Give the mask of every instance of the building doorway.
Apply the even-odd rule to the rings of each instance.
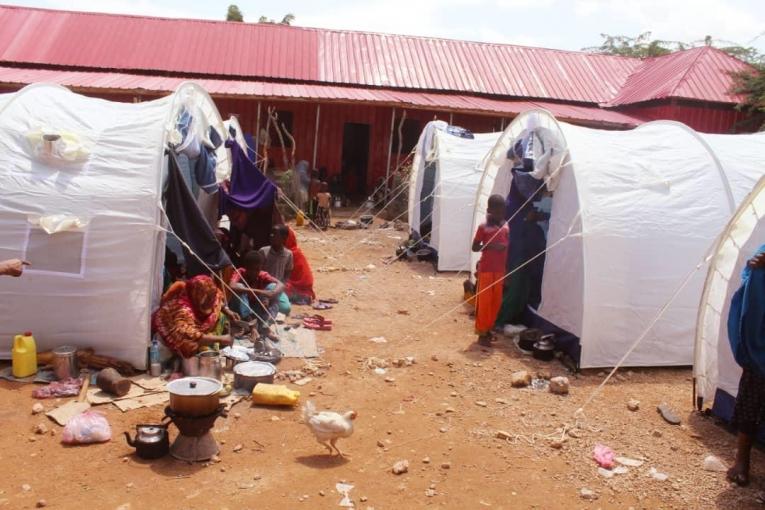
[[[345,123],[343,134],[342,159],[341,175],[343,182],[343,189],[346,195],[351,198],[364,198],[367,188],[367,177],[369,157],[370,135],[370,124],[354,123]]]

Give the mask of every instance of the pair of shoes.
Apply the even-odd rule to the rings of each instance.
[[[303,319],[303,326],[307,329],[323,331],[332,331],[332,321],[324,318],[323,316],[317,314]]]

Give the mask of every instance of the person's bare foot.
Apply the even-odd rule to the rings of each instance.
[[[730,482],[734,483],[739,486],[744,487],[749,484],[749,470],[748,466],[740,463],[735,463],[727,472],[727,478]]]

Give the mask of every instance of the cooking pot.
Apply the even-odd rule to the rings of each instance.
[[[169,453],[169,439],[166,424],[152,425],[144,424],[136,425],[136,430],[135,439],[131,439],[129,432],[124,432],[128,445],[135,448],[137,456],[144,459],[155,459],[163,457]]]
[[[520,333],[518,346],[521,350],[532,352],[534,349],[534,344],[542,339],[542,332],[538,329],[526,329]]]
[[[254,343],[253,352],[249,357],[253,361],[257,361],[269,363],[275,365],[279,363],[283,356],[282,352],[280,350],[273,347],[267,342],[260,340]]]
[[[221,351],[224,369],[228,372],[232,372],[234,368],[237,364],[251,360],[247,349],[244,349],[227,347]]]
[[[265,383],[272,384],[274,381],[274,376],[276,372],[276,367],[270,363],[259,361],[248,361],[250,362],[241,363],[234,367],[234,388],[241,389],[251,392],[258,383]]]
[[[543,361],[551,361],[554,357],[555,344],[554,343],[554,335],[544,335],[538,342],[536,342],[533,347],[533,358]]]
[[[219,403],[219,393],[223,387],[221,382],[212,378],[200,377],[187,377],[178,379],[166,384],[170,395],[170,409],[179,415],[186,417],[197,417],[210,415],[218,409]]]

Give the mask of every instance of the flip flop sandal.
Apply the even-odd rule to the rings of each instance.
[[[316,310],[328,310],[333,308],[334,307],[330,304],[323,302],[320,301],[319,303],[313,305],[312,308]]]
[[[329,299],[319,299],[319,303],[335,304],[339,304],[339,302],[337,299],[331,298],[327,298]]]
[[[333,325],[320,323],[312,321],[307,321],[307,320],[303,322],[303,326],[307,329],[321,331],[331,331]]]
[[[668,423],[672,425],[680,425],[681,420],[674,411],[670,408],[668,404],[662,403],[657,407],[657,411],[661,414],[662,418]]]
[[[331,319],[327,319],[323,316],[318,314],[315,314],[315,315],[307,317],[303,320],[307,319],[311,321],[314,321],[326,324],[333,324],[333,322]]]

